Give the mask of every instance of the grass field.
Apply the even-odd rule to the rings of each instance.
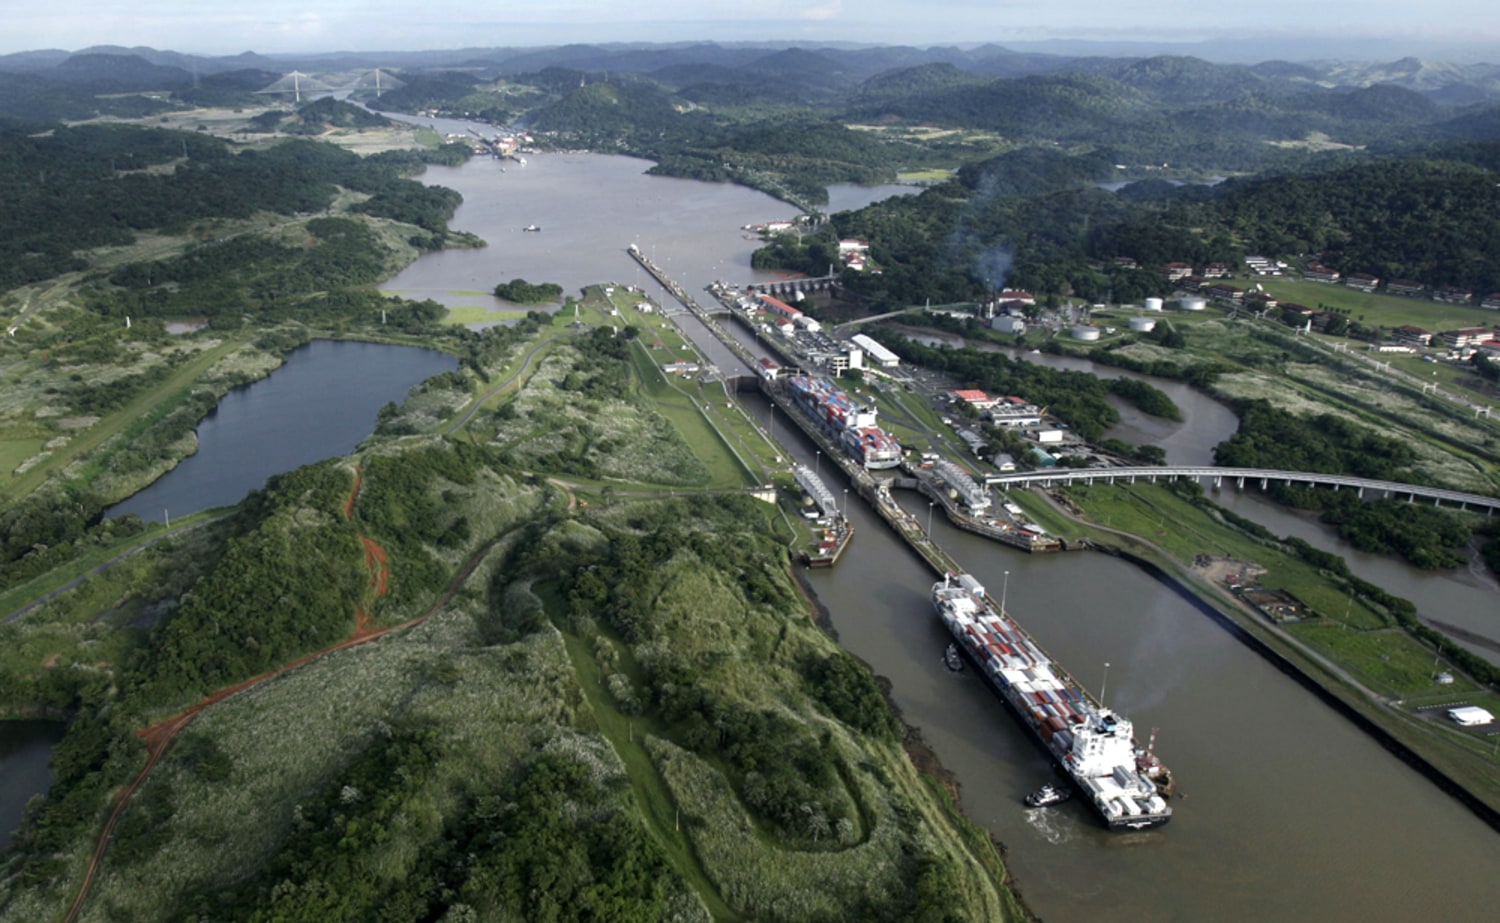
[[[1492,326],[1500,321],[1500,313],[1475,306],[1445,304],[1422,297],[1413,298],[1373,293],[1368,294],[1345,286],[1298,280],[1267,278],[1255,278],[1256,282],[1282,302],[1292,302],[1315,308],[1320,305],[1347,310],[1351,319],[1365,324],[1392,327],[1414,325],[1432,332],[1474,326]]]
[[[495,310],[480,306],[467,305],[463,306],[450,307],[448,313],[443,319],[444,324],[465,325],[487,323],[502,323],[518,320],[526,316],[526,312],[521,310]]]
[[[709,470],[709,481],[705,486],[716,488],[746,487],[758,479],[747,462],[730,446],[721,432],[707,416],[702,406],[686,389],[693,386],[670,381],[653,360],[655,353],[638,345],[632,352],[632,359],[646,394],[652,399],[658,412],[668,419],[687,444]]]
[[[15,471],[17,467],[31,459],[41,451],[47,440],[43,437],[27,436],[10,437],[0,436],[0,488],[16,477]]]
[[[1434,677],[1446,667],[1438,663],[1433,653],[1398,629],[1370,631],[1349,630],[1337,624],[1293,624],[1288,631],[1306,642],[1323,651],[1377,691],[1401,697],[1443,694],[1465,695],[1479,691],[1479,687],[1459,673],[1451,686],[1438,685]]]

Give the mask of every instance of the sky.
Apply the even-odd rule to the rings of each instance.
[[[8,0],[0,33],[0,53],[49,48],[75,50],[96,45],[138,46],[210,55],[255,51],[266,54],[318,51],[414,50],[616,42],[729,41],[844,41],[910,45],[999,43],[1053,40],[1218,42],[1228,45],[1273,35],[1309,39],[1390,39],[1418,46],[1451,45],[1465,56],[1500,62],[1500,18],[1492,0],[1227,0],[1216,4],[1192,0],[523,0],[141,0],[65,0],[59,3]]]

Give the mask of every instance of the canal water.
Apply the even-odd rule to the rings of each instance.
[[[106,511],[111,518],[133,512],[152,522],[239,502],[250,491],[262,487],[268,477],[323,459],[347,454],[374,431],[378,409],[390,401],[401,402],[412,386],[432,376],[458,368],[454,357],[434,350],[352,341],[317,340],[290,353],[284,364],[267,377],[230,392],[198,427],[199,450],[152,484]]]
[[[14,831],[20,823],[26,802],[35,794],[46,791],[52,779],[48,763],[52,747],[61,739],[66,726],[61,722],[29,721],[0,721],[0,851],[7,849],[12,843]]]
[[[794,209],[744,187],[646,175],[650,161],[606,155],[549,153],[527,156],[527,166],[478,157],[459,167],[430,167],[421,179],[457,190],[465,197],[450,224],[455,229],[475,233],[489,243],[484,249],[443,251],[422,257],[384,285],[385,291],[411,298],[429,298],[451,307],[476,306],[499,310],[517,310],[489,294],[498,283],[518,278],[560,284],[566,294],[577,295],[585,285],[609,281],[643,287],[655,295],[662,290],[627,253],[633,243],[696,298],[716,279],[738,284],[774,277],[750,269],[750,255],[761,243],[741,227],[793,216]],[[533,224],[541,231],[524,231]]]

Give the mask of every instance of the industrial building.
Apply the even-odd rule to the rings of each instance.
[[[867,335],[863,334],[856,334],[850,339],[854,344],[860,347],[869,358],[872,364],[884,368],[893,368],[899,366],[899,357],[887,348]]]
[[[1448,709],[1448,716],[1458,724],[1467,727],[1478,726],[1491,723],[1494,719],[1492,714],[1485,709],[1475,706],[1465,706]]]

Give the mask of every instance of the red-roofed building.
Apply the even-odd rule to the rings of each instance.
[[[781,300],[765,294],[757,294],[763,309],[786,320],[795,322],[802,317],[802,312]]]
[[[1394,295],[1416,295],[1425,290],[1425,284],[1411,280],[1393,279],[1386,283],[1386,293]]]
[[[1175,282],[1185,278],[1193,274],[1193,267],[1189,264],[1181,262],[1168,262],[1163,270],[1163,274],[1169,282]]]
[[[1373,275],[1365,273],[1353,273],[1346,277],[1345,286],[1369,293],[1374,291],[1380,285],[1380,279]]]
[[[1245,292],[1238,287],[1222,283],[1218,283],[1208,288],[1208,296],[1216,301],[1233,303],[1238,304],[1243,300]]]
[[[1440,334],[1446,346],[1455,349],[1478,345],[1496,340],[1494,331],[1490,328],[1476,327],[1444,332]]]
[[[985,410],[993,407],[1000,403],[1002,399],[989,397],[984,391],[975,389],[961,389],[947,392],[952,401],[964,401],[977,410]]]
[[[1403,345],[1425,347],[1429,345],[1432,337],[1431,333],[1421,328],[1409,325],[1396,328],[1393,332],[1392,338],[1395,343]]]
[[[1306,280],[1330,283],[1337,282],[1342,275],[1339,271],[1318,262],[1309,262],[1303,275]]]

